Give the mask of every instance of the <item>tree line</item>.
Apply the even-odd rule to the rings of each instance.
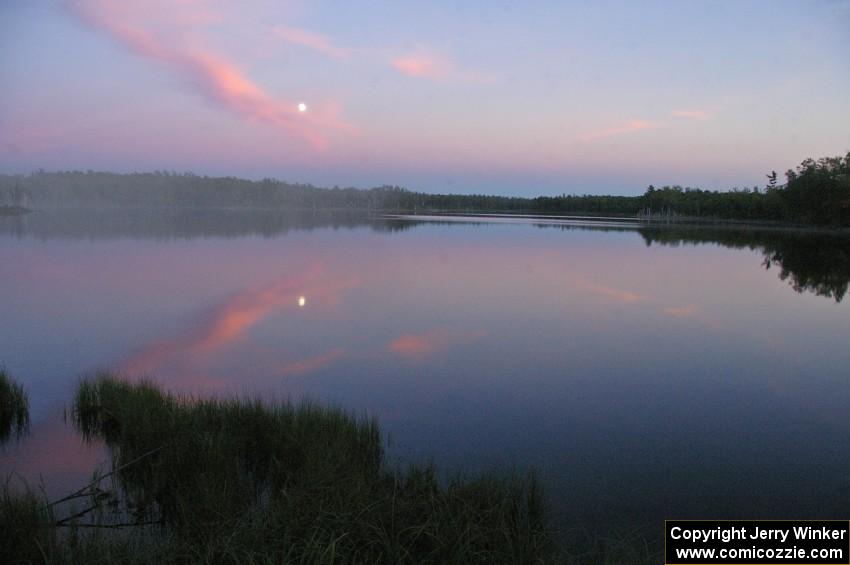
[[[211,177],[185,173],[162,172],[122,174],[89,171],[35,172],[29,175],[0,175],[0,205],[43,209],[66,208],[97,208],[182,207],[195,208],[336,209],[409,212],[494,212],[609,215],[667,219],[689,217],[716,219],[760,220],[850,227],[850,154],[844,156],[804,160],[796,169],[785,172],[785,183],[779,184],[777,172],[769,173],[764,187],[712,191],[675,185],[657,188],[650,185],[641,196],[581,195],[540,196],[535,198],[483,195],[431,194],[388,185],[365,189],[350,187],[319,188],[310,184],[289,183],[273,179],[254,181],[230,177]]]
[[[648,216],[674,215],[752,220],[766,220],[850,227],[850,151],[843,157],[836,157],[804,160],[795,170],[789,169],[785,174],[786,183],[779,185],[777,172],[773,171],[768,175],[764,188],[736,189],[726,192],[709,191],[678,186],[665,186],[659,189],[650,185],[641,199],[641,214]]]

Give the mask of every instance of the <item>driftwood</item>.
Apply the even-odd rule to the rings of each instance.
[[[81,498],[106,494],[97,485],[103,480],[140,461],[145,458],[162,450],[165,445],[156,448],[126,463],[99,477],[87,485],[68,495],[47,504],[47,508],[51,508],[61,503]],[[70,516],[64,518],[54,523],[55,527],[111,528],[113,529],[134,526],[140,526],[163,523],[161,521],[109,524],[68,524],[74,520],[80,518],[101,507],[100,501],[96,497],[96,502],[87,508]]]

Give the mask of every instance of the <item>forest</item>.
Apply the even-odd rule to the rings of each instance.
[[[388,185],[365,189],[350,187],[319,188],[310,184],[289,183],[269,178],[257,181],[228,177],[210,177],[187,173],[163,172],[121,174],[89,171],[35,172],[29,175],[0,175],[0,207],[7,210],[75,208],[80,209],[111,208],[241,208],[298,210],[337,209],[412,213],[435,212],[496,212],[546,214],[576,214],[622,216],[669,220],[696,218],[720,220],[766,221],[841,227],[850,227],[850,156],[850,151],[844,156],[807,159],[794,169],[787,170],[781,184],[775,170],[767,175],[764,186],[716,191],[674,185],[657,188],[651,184],[641,196],[581,195],[540,196],[535,198],[486,195],[431,194]]]

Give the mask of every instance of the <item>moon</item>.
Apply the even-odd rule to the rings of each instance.
[[[306,112],[307,108],[307,106],[306,104],[302,102],[303,103],[299,103],[297,107],[299,112],[303,113]]]

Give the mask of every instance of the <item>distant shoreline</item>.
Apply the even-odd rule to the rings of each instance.
[[[0,201],[37,210],[104,208],[224,208],[284,211],[309,210],[326,212],[332,210],[363,211],[371,213],[527,214],[585,216],[632,219],[647,224],[694,223],[734,223],[786,227],[819,226],[825,228],[850,228],[850,156],[805,159],[795,170],[787,170],[785,184],[778,183],[776,172],[767,175],[768,182],[764,187],[736,188],[723,192],[678,186],[648,186],[643,194],[628,196],[577,194],[553,196],[502,196],[482,194],[436,194],[414,191],[395,185],[386,185],[365,189],[350,187],[321,188],[310,184],[285,182],[274,179],[253,180],[158,172],[122,174],[90,171],[38,172],[28,176],[0,174]]]
[[[448,221],[461,221],[465,218],[476,221],[520,219],[530,221],[559,222],[572,220],[603,224],[607,222],[625,225],[635,223],[639,228],[674,226],[680,228],[686,227],[703,228],[728,228],[762,230],[774,230],[827,233],[832,234],[850,234],[850,228],[837,226],[825,226],[788,222],[761,220],[747,220],[731,218],[712,218],[696,216],[678,216],[666,218],[619,215],[600,216],[588,214],[572,214],[564,215],[520,213],[464,212],[446,211],[419,212],[382,214],[383,218],[417,221],[428,221],[434,218],[444,218]]]
[[[477,210],[461,211],[454,209],[393,209],[329,206],[308,207],[264,206],[176,205],[170,206],[127,205],[123,206],[52,206],[41,209],[33,209],[17,206],[0,206],[0,217],[13,217],[34,214],[91,213],[102,214],[112,212],[190,212],[257,213],[302,216],[329,216],[368,217],[395,220],[426,221],[498,221],[520,220],[559,223],[572,220],[600,224],[621,224],[625,227],[653,228],[666,226],[704,228],[725,228],[790,231],[835,234],[839,235],[850,234],[850,228],[846,227],[773,220],[745,219],[730,217],[684,216],[686,215],[656,216],[611,213],[602,215],[590,212],[575,212],[564,214],[540,213],[530,210]]]

